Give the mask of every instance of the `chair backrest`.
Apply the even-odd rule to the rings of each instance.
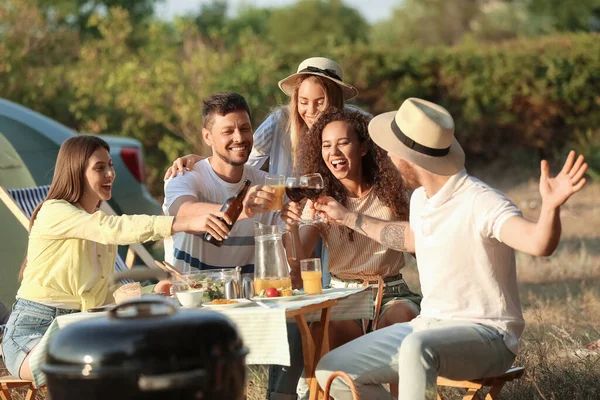
[[[8,192],[27,217],[29,221],[35,209],[40,203],[44,201],[49,191],[50,185],[46,185],[44,186],[40,186],[28,188],[12,189],[7,189]]]
[[[10,189],[5,189],[0,186],[0,199],[4,201],[8,207],[24,226],[29,231],[29,222],[35,209],[40,203],[44,201],[47,196],[50,186],[46,185],[44,186],[40,186],[28,188]],[[129,270],[121,256],[118,253],[115,265],[115,272],[127,271]],[[132,280],[122,280],[121,283],[128,283],[133,282]],[[17,205],[21,215],[17,215],[15,208]],[[6,193],[11,198],[9,199],[6,198]],[[9,204],[11,199],[14,204]]]

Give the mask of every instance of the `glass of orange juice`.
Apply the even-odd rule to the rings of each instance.
[[[303,283],[305,293],[310,294],[322,294],[322,273],[321,260],[318,258],[311,258],[309,259],[305,259],[300,261],[301,271],[301,276]]]
[[[283,202],[285,191],[285,183],[286,177],[282,175],[267,174],[265,180],[265,184],[275,189],[275,200],[267,208],[272,211],[276,211],[281,210],[283,206]]]
[[[254,279],[254,289],[257,294],[264,290],[269,288],[284,289],[291,289],[292,285],[290,277],[271,277],[273,278]]]

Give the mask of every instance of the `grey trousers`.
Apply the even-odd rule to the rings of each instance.
[[[396,324],[368,334],[344,345],[325,355],[318,364],[316,375],[322,389],[332,372],[340,370],[346,372],[353,378],[362,398],[373,400],[394,398],[381,384],[393,382],[399,382],[399,400],[435,400],[437,392],[436,381],[438,375],[453,379],[465,380],[499,375],[510,368],[516,356],[505,346],[502,334],[494,328],[474,323],[426,318],[419,317],[410,322]],[[343,380],[337,378],[332,385],[330,394],[335,399],[353,399],[349,387]]]

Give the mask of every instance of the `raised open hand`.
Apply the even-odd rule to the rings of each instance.
[[[549,165],[546,160],[542,160],[541,165],[541,172],[539,188],[543,203],[543,205],[553,208],[558,208],[568,200],[570,196],[579,191],[584,185],[586,181],[584,175],[588,166],[584,161],[583,154],[576,158],[576,153],[571,150],[561,171],[557,176],[553,178],[549,176]]]

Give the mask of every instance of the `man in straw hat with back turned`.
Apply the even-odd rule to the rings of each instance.
[[[388,112],[374,118],[368,127],[372,139],[386,151],[409,185],[416,189],[411,198],[409,222],[389,222],[350,212],[331,198],[321,198],[315,206],[321,215],[397,250],[416,254],[423,297],[421,315],[411,322],[396,324],[361,337],[327,354],[317,366],[317,377],[322,387],[332,372],[340,369],[350,374],[364,399],[389,399],[394,397],[380,384],[399,381],[399,399],[436,399],[436,376],[463,380],[499,375],[511,367],[524,326],[517,285],[514,250],[538,256],[548,256],[556,249],[561,231],[559,207],[584,186],[587,166],[582,157],[570,152],[560,174],[550,178],[548,162],[542,161],[539,188],[542,200],[541,214],[537,223],[525,219],[517,207],[499,192],[468,174],[464,168],[464,153],[454,135],[454,122],[449,112],[440,106],[421,99],[411,98],[404,102],[397,112]],[[352,399],[349,387],[338,377],[331,386],[334,399]]]

